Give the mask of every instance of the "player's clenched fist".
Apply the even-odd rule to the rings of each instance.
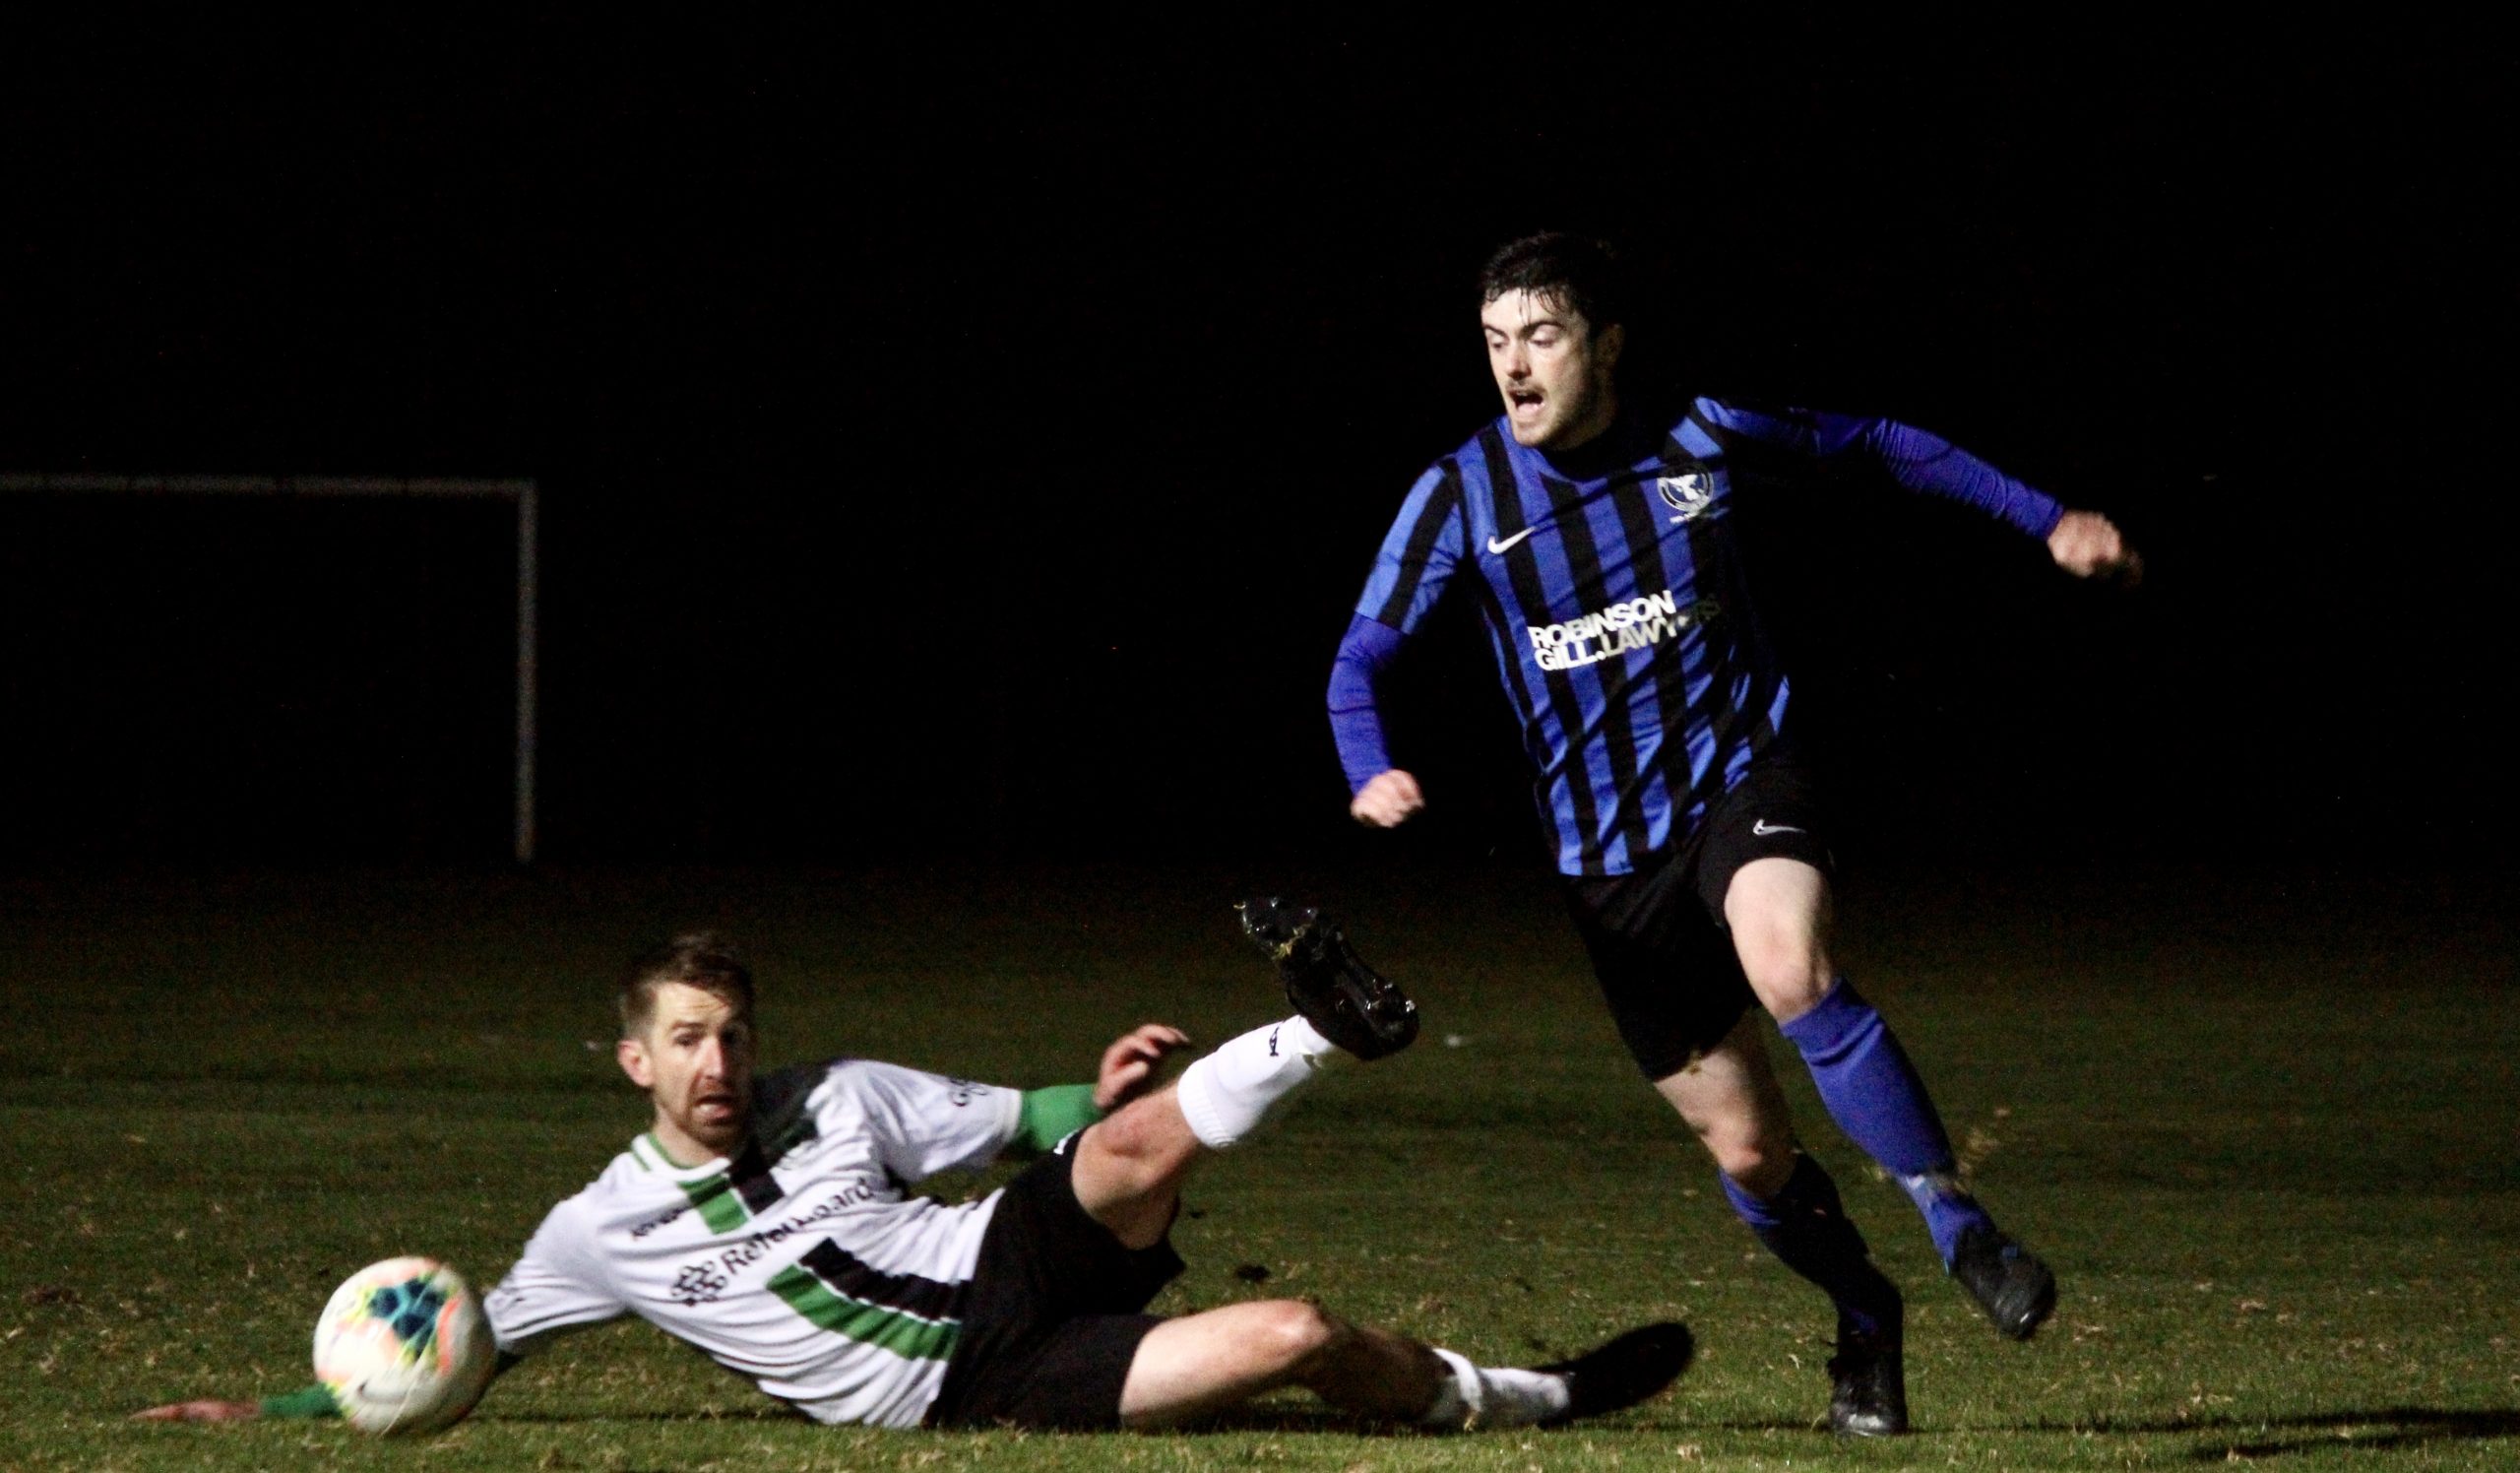
[[[2130,584],[2140,579],[2142,561],[2109,518],[2091,511],[2071,510],[2065,512],[2048,537],[2048,544],[2055,563],[2077,576],[2112,575]]]
[[[1358,822],[1377,827],[1394,827],[1423,807],[1423,797],[1417,780],[1405,770],[1392,769],[1380,773],[1359,790],[1352,801],[1351,813]]]

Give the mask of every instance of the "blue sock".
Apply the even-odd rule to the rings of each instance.
[[[1862,1335],[1898,1338],[1901,1332],[1901,1295],[1870,1260],[1866,1245],[1846,1214],[1833,1181],[1813,1157],[1799,1156],[1792,1176],[1773,1198],[1760,1199],[1723,1173],[1718,1176],[1735,1212],[1782,1262],[1825,1291],[1836,1306],[1843,1324]]]
[[[1949,1264],[1963,1233],[1973,1225],[1993,1226],[1989,1215],[1957,1184],[1955,1159],[1946,1132],[1918,1074],[1878,1012],[1841,978],[1816,1007],[1780,1028],[1805,1059],[1826,1109],[1846,1134],[1899,1180],[1922,1214],[1939,1255]]]

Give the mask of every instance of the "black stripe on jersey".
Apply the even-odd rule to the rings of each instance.
[[[783,1199],[787,1193],[772,1174],[765,1154],[757,1141],[747,1141],[745,1148],[728,1166],[728,1176],[733,1188],[756,1217]]]
[[[1606,873],[1594,843],[1597,817],[1589,771],[1583,761],[1581,706],[1564,672],[1543,672],[1546,703],[1566,740],[1574,768],[1568,782],[1570,802],[1579,832],[1575,837],[1587,873]],[[1484,458],[1498,541],[1506,540],[1526,528],[1513,465],[1497,428],[1491,422],[1477,436]],[[1528,539],[1503,554],[1511,594],[1525,618],[1546,617],[1547,604]],[[1553,830],[1556,826],[1555,807],[1546,795],[1545,751],[1536,751],[1543,789],[1540,807]],[[1520,663],[1528,634],[1508,627],[1504,632]],[[1551,851],[1563,854],[1566,836],[1558,833]],[[1537,717],[1542,705],[1536,701],[1529,708]]]
[[[1600,685],[1603,706],[1600,739],[1608,769],[1610,798],[1631,866],[1640,862],[1649,849],[1650,826],[1638,797],[1635,736],[1626,701],[1630,657],[1623,653],[1587,666]],[[1600,609],[1612,603],[1607,572],[1592,527],[1586,515],[1583,494],[1573,483],[1544,476],[1541,479],[1553,510],[1552,519],[1559,530],[1578,611]],[[1579,728],[1569,732],[1580,752],[1588,745]],[[1588,786],[1593,779],[1588,764],[1583,765],[1582,779]]]
[[[1744,641],[1756,638],[1746,588],[1732,541],[1718,534],[1713,526],[1702,521],[1689,524],[1687,542],[1700,600],[1713,603],[1718,613],[1704,628],[1709,683],[1704,704],[1713,756],[1708,772],[1698,775],[1694,796],[1710,802],[1725,790],[1727,761],[1732,751],[1745,743],[1755,752],[1771,739],[1766,700],[1753,684],[1753,706],[1744,711],[1733,704],[1732,687],[1745,656]],[[1729,453],[1733,438],[1704,420],[1692,406],[1687,418]],[[1666,456],[1695,464],[1700,463],[1674,437],[1667,441]]]
[[[1395,629],[1405,628],[1407,616],[1425,573],[1428,558],[1448,517],[1459,515],[1462,488],[1457,464],[1449,457],[1441,463],[1443,474],[1434,492],[1430,495],[1403,549],[1398,576],[1391,594],[1370,617]]]
[[[1475,590],[1479,610],[1498,646],[1500,668],[1521,720],[1522,734],[1527,754],[1536,772],[1545,765],[1544,724],[1540,718],[1540,698],[1533,692],[1520,652],[1528,643],[1528,635],[1516,639],[1512,622],[1492,583],[1484,575],[1469,580]]]
[[[958,1321],[965,1316],[969,1284],[944,1282],[911,1274],[893,1274],[872,1267],[827,1239],[801,1256],[799,1262],[838,1294],[861,1303],[904,1312],[929,1320]]]
[[[1750,708],[1743,714],[1748,724],[1747,744],[1754,755],[1772,744],[1777,735],[1771,713],[1777,691],[1776,678],[1781,669],[1760,623],[1747,582],[1748,566],[1742,562],[1738,538],[1728,540],[1723,567],[1725,607],[1733,611],[1729,648],[1749,658],[1752,670],[1767,672],[1772,678],[1752,684]],[[1731,466],[1734,494],[1755,483],[1760,476],[1778,474],[1777,459],[1785,453],[1745,436],[1708,424],[1700,417],[1700,428],[1714,440]],[[1807,412],[1790,412],[1798,415],[1806,429],[1811,426]]]
[[[1695,799],[1710,801],[1725,789],[1724,763],[1741,718],[1732,698],[1738,649],[1733,621],[1747,612],[1724,552],[1724,540],[1702,519],[1687,524],[1686,541],[1695,589],[1701,604],[1714,603],[1717,616],[1701,626],[1701,643],[1707,655],[1707,688],[1703,703],[1713,758],[1709,770],[1690,785]],[[1666,439],[1663,453],[1667,460],[1691,465],[1703,464],[1673,435]],[[1726,442],[1692,406],[1685,418],[1720,445]],[[1675,825],[1683,820],[1689,800],[1676,793],[1672,795]]]
[[[1653,684],[1663,747],[1657,766],[1666,803],[1673,810],[1667,843],[1675,844],[1684,836],[1685,797],[1691,765],[1687,752],[1688,719],[1687,681],[1682,638],[1675,638],[1670,652],[1657,651]],[[1615,505],[1632,555],[1638,560],[1635,581],[1639,597],[1651,591],[1644,564],[1649,559],[1667,588],[1689,587],[1696,598],[1694,570],[1672,569],[1663,551],[1662,528],[1656,524],[1661,499],[1651,483],[1656,477],[1640,477],[1612,482]],[[1642,813],[1644,794],[1641,790],[1629,800],[1631,807]],[[1670,461],[1673,447],[1667,442],[1663,456]],[[1658,468],[1657,476],[1678,469]],[[1632,857],[1641,857],[1642,851],[1631,849]]]

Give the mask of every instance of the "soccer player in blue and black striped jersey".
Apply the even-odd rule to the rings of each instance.
[[[1638,1065],[1712,1151],[1733,1209],[1783,1261],[1829,1293],[1838,1313],[1831,1422],[1849,1435],[1905,1431],[1901,1294],[1873,1264],[1826,1171],[1799,1146],[1749,1005],[1763,1006],[1801,1055],[1833,1119],[1911,1193],[1943,1259],[2005,1336],[2027,1340],[2054,1308],[2054,1278],[1962,1186],[1944,1125],[1887,1023],[1831,963],[1828,820],[1792,746],[1791,684],[1759,629],[1732,520],[1736,471],[1746,459],[1866,459],[1908,488],[1963,501],[2045,543],[2057,564],[2076,576],[2133,577],[2137,557],[2105,516],[2072,509],[1932,435],[1893,421],[1697,398],[1667,414],[1621,398],[1616,370],[1625,339],[1615,261],[1598,242],[1552,232],[1505,245],[1483,271],[1480,320],[1504,413],[1418,480],[1386,539],[1337,656],[1328,695],[1332,725],[1359,822],[1389,828],[1423,805],[1418,782],[1387,751],[1376,702],[1377,676],[1449,594],[1471,598],[1483,618],[1503,686],[1517,713],[1567,899],[1615,1021]]]

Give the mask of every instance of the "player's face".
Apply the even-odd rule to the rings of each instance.
[[[678,982],[657,988],[653,1019],[642,1037],[620,1041],[618,1052],[623,1071],[653,1097],[658,1136],[682,1164],[695,1165],[716,1156],[733,1154],[748,1128],[755,1045],[750,1019],[715,993]]]
[[[1623,341],[1623,330],[1616,324],[1596,332],[1583,316],[1555,298],[1517,288],[1484,305],[1480,316],[1492,373],[1503,398],[1510,430],[1520,445],[1561,450],[1579,446],[1607,428],[1617,413],[1612,374]]]

